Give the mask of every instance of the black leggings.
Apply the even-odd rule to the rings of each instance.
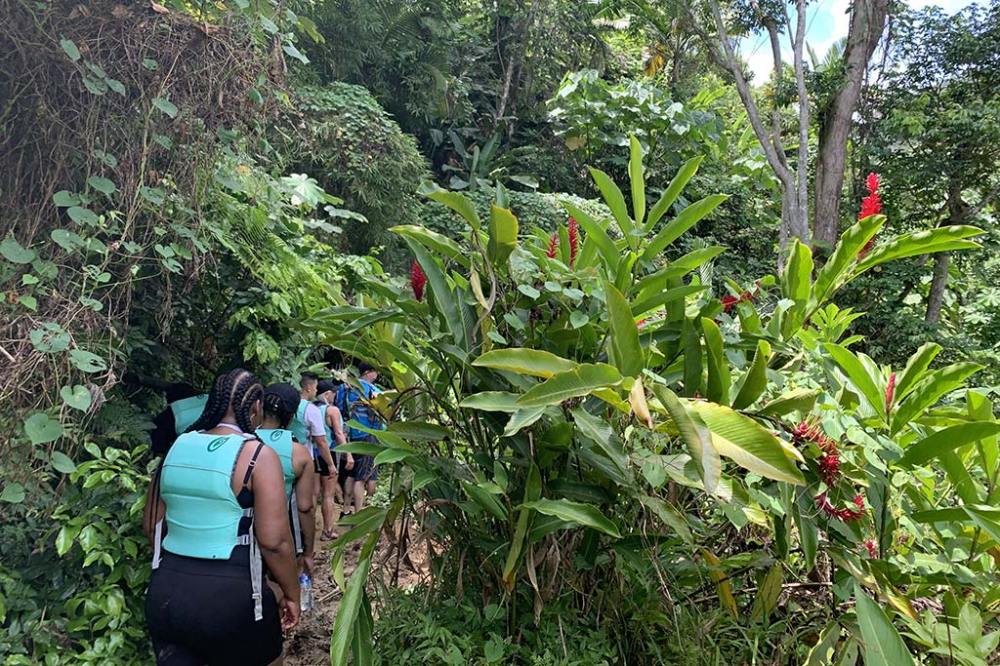
[[[263,619],[255,622],[247,548],[239,546],[230,560],[206,560],[184,557],[163,551],[159,567],[153,572],[146,600],[146,617],[158,666],[268,665],[282,654],[282,636],[276,599],[269,586],[264,584],[262,589]]]

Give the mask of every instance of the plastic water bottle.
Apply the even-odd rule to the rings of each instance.
[[[300,610],[305,611],[312,610],[314,606],[314,602],[312,584],[312,579],[310,575],[306,573],[302,573],[299,577],[300,589]]]

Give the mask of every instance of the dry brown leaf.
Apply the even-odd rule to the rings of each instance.
[[[151,9],[155,12],[159,14],[166,14],[170,13],[170,10],[154,1],[151,0],[150,5]]]

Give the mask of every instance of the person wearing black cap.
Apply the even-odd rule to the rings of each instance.
[[[315,532],[314,505],[313,498],[314,472],[312,456],[308,448],[294,438],[288,427],[299,405],[299,391],[286,382],[268,386],[263,393],[263,418],[261,427],[256,431],[257,437],[277,453],[281,463],[289,505],[290,523],[297,554],[302,557],[302,567],[305,573],[312,575]]]
[[[346,415],[348,419],[357,423],[369,430],[384,430],[386,426],[384,417],[371,404],[372,399],[383,391],[375,383],[378,377],[378,371],[366,362],[358,362],[358,377],[356,386],[345,383],[338,390],[335,402]],[[372,495],[375,491],[379,471],[374,463],[374,456],[360,454],[355,457],[355,464],[352,473],[353,479],[348,479],[349,493],[353,501],[355,512],[360,512],[364,507],[366,496]],[[350,426],[347,439],[351,442],[375,442],[375,437],[362,430]]]
[[[347,443],[340,410],[332,404],[335,396],[336,386],[331,380],[320,380],[317,386],[317,399],[315,404],[319,406],[323,414],[328,441],[334,442],[334,454],[335,464],[333,470],[324,464],[319,465],[321,459],[317,458],[318,483],[322,497],[323,538],[328,540],[336,537],[335,528],[339,518],[335,510],[335,496],[340,489],[340,499],[344,503],[343,490],[338,483],[338,470],[343,466],[347,469],[353,468],[354,462],[353,456],[349,453],[342,455],[336,451],[336,447]]]

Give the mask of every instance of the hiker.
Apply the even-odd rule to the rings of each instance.
[[[302,570],[312,576],[315,529],[313,491],[314,465],[310,450],[303,443],[296,441],[288,427],[298,407],[300,394],[291,384],[279,383],[267,387],[263,394],[263,422],[256,432],[259,439],[275,450],[281,462],[289,508],[289,518],[297,555],[302,556]]]
[[[153,546],[153,571],[146,598],[146,619],[158,665],[171,666],[231,663],[261,665],[282,663],[282,631],[295,627],[300,616],[299,588],[281,463],[277,454],[252,434],[262,421],[262,386],[256,377],[242,368],[218,376],[200,418],[172,446],[150,484],[143,524]],[[283,593],[280,603],[269,586],[263,584],[263,564]]]
[[[319,473],[316,483],[322,498],[323,533],[322,538],[326,541],[337,537],[335,529],[339,516],[335,515],[335,501],[338,489],[343,506],[345,491],[339,483],[339,471],[343,465],[350,470],[354,465],[353,457],[350,453],[344,454],[337,452],[336,447],[346,443],[340,410],[332,404],[335,397],[336,386],[331,380],[321,380],[317,386],[317,400],[315,404],[320,408],[324,418],[324,425],[328,440],[334,443],[334,466]]]
[[[168,403],[167,408],[160,412],[153,420],[154,428],[150,434],[152,452],[156,457],[165,455],[174,441],[190,427],[201,414],[204,409],[207,399],[207,394],[201,394],[189,384],[183,383],[173,383],[166,388],[165,395]]]
[[[298,408],[289,428],[297,441],[304,443],[311,450],[314,461],[314,470],[321,476],[329,474],[329,470],[335,467],[327,436],[323,411],[313,402],[316,398],[318,390],[318,376],[310,371],[301,374],[300,383],[300,400]],[[316,501],[315,494],[312,501]]]
[[[340,409],[348,418],[369,429],[381,430],[385,428],[383,417],[370,405],[370,400],[383,391],[375,383],[378,377],[378,371],[365,362],[358,363],[360,389],[345,383],[338,389],[337,402]],[[349,480],[355,512],[362,511],[367,496],[375,493],[378,472],[372,455],[359,454],[354,456],[354,466],[350,473],[354,481]],[[350,442],[376,442],[375,436],[350,426],[348,436]]]

